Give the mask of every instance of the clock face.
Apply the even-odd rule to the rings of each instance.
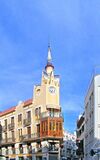
[[[50,88],[49,86],[49,91],[51,94],[55,94],[56,92],[56,88],[52,86]]]

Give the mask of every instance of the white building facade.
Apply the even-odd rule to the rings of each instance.
[[[100,141],[100,75],[95,75],[88,90],[85,100],[85,160],[89,160],[93,159],[94,160],[98,160],[98,156],[96,155],[92,157],[91,158],[90,152],[92,148],[96,147],[96,143],[97,143],[99,139]]]
[[[71,160],[75,159],[76,157],[76,135],[68,132],[69,131],[64,131],[63,143],[63,147],[61,153],[62,159]]]
[[[85,114],[83,113],[84,114],[80,115],[77,121],[77,131],[76,129],[77,137],[77,141],[76,139],[78,149],[77,150],[77,155],[79,159],[80,160],[84,160],[84,129],[85,119],[84,121]]]

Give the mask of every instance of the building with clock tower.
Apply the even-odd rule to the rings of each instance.
[[[61,111],[59,90],[60,88],[60,79],[58,75],[55,75],[54,71],[54,67],[52,63],[51,49],[49,45],[48,50],[48,54],[47,63],[43,72],[42,73],[41,85],[35,85],[34,88],[34,93],[32,98],[26,101],[18,103],[19,104],[14,107],[12,107],[0,113],[0,122],[1,126],[0,126],[2,129],[0,134],[2,138],[0,140],[0,149],[1,153],[9,157],[10,158],[22,159],[45,160],[54,160],[60,159],[60,146],[62,142],[63,136],[63,119]]]

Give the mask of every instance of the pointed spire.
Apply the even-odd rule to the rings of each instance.
[[[52,60],[51,51],[50,45],[48,45],[48,55],[47,62],[50,63],[51,63]]]
[[[47,64],[45,68],[46,70],[48,67],[52,67],[50,68],[54,69],[54,67],[52,64],[52,60],[51,51],[50,42],[48,45],[48,51]]]

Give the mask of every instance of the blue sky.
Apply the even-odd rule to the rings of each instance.
[[[16,0],[18,1],[10,0],[1,0],[0,3],[0,110],[3,110],[7,108],[17,104],[21,100],[25,100],[32,97],[33,87],[35,84],[40,83],[41,77],[41,73],[46,63],[47,54],[48,40],[50,39],[51,43],[53,62],[55,69],[56,74],[59,74],[61,78],[61,103],[64,115],[64,125],[66,129],[72,132],[75,130],[76,118],[77,120],[79,114],[83,111],[84,103],[84,97],[95,66],[100,64],[100,0],[80,0]]]

